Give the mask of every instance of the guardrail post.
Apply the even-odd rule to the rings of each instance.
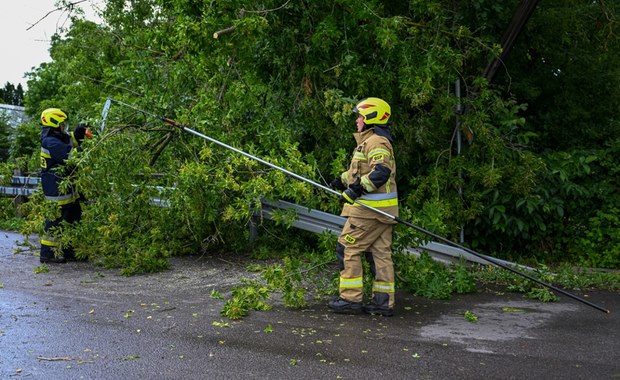
[[[15,216],[19,218],[21,218],[24,216],[20,213],[19,209],[20,205],[21,205],[27,201],[27,197],[23,195],[17,195],[14,199],[13,203],[15,208]],[[20,169],[14,169],[14,176],[22,176],[22,170]]]
[[[260,211],[259,211],[257,206],[255,205],[254,204],[253,209],[252,215],[250,218],[248,228],[249,226],[249,244],[252,248],[255,242],[258,237],[258,230],[257,226],[259,221],[260,215]]]

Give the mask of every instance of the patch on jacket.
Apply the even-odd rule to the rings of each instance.
[[[352,244],[354,244],[356,241],[356,239],[350,235],[348,234],[347,233],[344,237],[344,239],[347,243]]]

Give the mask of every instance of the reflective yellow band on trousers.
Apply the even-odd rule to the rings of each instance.
[[[53,247],[59,247],[60,245],[60,243],[56,241],[49,240],[43,239],[40,240],[41,245],[43,245]]]
[[[390,293],[394,293],[395,291],[395,286],[393,282],[392,283],[384,282],[374,282],[373,285],[373,291],[377,292]]]
[[[63,205],[71,203],[77,200],[79,197],[77,196],[73,193],[70,194],[58,196],[46,196],[46,199],[52,201],[57,202],[58,205]]]
[[[346,278],[340,277],[340,288],[354,289],[363,287],[363,279],[362,277],[350,278]]]

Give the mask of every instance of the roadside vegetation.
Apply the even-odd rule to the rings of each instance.
[[[88,122],[96,135],[69,164],[78,166],[71,180],[85,198],[82,224],[66,229],[62,243],[74,245],[77,256],[128,275],[165,270],[170,256],[222,252],[233,256],[249,252],[250,224],[264,200],[285,200],[335,214],[341,208],[336,198],[239,155],[164,124],[158,116],[169,117],[200,132],[322,184],[345,169],[353,144],[354,117],[351,111],[357,99],[379,95],[391,104],[402,218],[456,242],[463,235],[468,248],[539,269],[536,275],[567,288],[618,289],[614,270],[620,269],[620,146],[620,62],[619,3],[553,0],[540,2],[495,76],[484,76],[485,67],[502,53],[500,40],[521,2],[421,0],[402,2],[340,0],[332,2],[242,1],[212,2],[177,0],[107,0],[102,4],[102,24],[85,21],[67,5],[72,25],[51,39],[51,60],[31,71],[23,103],[33,120],[12,130],[0,127],[0,170],[5,178],[18,170],[25,175],[37,175],[39,168],[38,114],[48,106],[68,109],[72,125]],[[293,215],[281,215],[277,225],[262,220],[258,225],[260,238],[251,255],[278,258],[261,269],[262,281],[240,284],[225,307],[225,314],[236,318],[248,310],[266,308],[266,294],[280,291],[286,305],[302,308],[312,288],[320,294],[335,292],[334,239],[308,236],[289,229]],[[475,284],[494,281],[538,299],[553,300],[549,292],[495,269],[473,270],[462,264],[447,269],[424,256],[417,259],[398,252],[427,238],[398,226],[395,241],[399,288],[420,296],[438,298],[475,290]],[[8,203],[2,203],[2,224],[28,235],[42,232],[44,219],[59,212],[38,192],[20,207],[21,221],[10,216]],[[103,105],[110,97],[131,106],[114,102],[103,121]],[[152,207],[154,197],[165,200],[167,207]],[[610,272],[568,270],[574,267],[605,269]],[[456,80],[460,82],[461,98],[455,95]]]

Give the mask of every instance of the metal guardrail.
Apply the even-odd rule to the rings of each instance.
[[[40,181],[40,178],[34,177],[12,176],[10,183],[11,186],[0,186],[0,195],[7,196],[31,196],[36,189]]]
[[[281,201],[271,202],[262,200],[262,216],[268,219],[273,219],[272,214],[277,211],[291,209],[295,210],[297,218],[292,225],[297,228],[311,232],[317,233],[321,233],[326,230],[338,235],[341,231],[346,221],[346,218],[332,214],[312,209],[292,203],[280,200]],[[461,249],[444,244],[433,242],[429,242],[416,247],[409,247],[406,251],[419,257],[424,250],[428,253],[430,257],[439,262],[448,265],[459,261],[461,257],[468,262],[486,265],[490,263]],[[490,258],[497,262],[527,270],[535,270],[532,268],[495,258]],[[484,258],[489,256],[482,255]]]
[[[261,216],[270,220],[274,220],[274,213],[292,209],[296,212],[297,218],[291,225],[296,228],[314,233],[322,233],[326,231],[339,235],[346,221],[346,218],[281,200],[275,202],[262,200]],[[462,258],[467,262],[487,265],[488,262],[461,249],[444,244],[434,242],[430,242],[414,248],[408,248],[407,252],[418,256],[425,250],[434,260],[447,265],[457,262]],[[30,196],[35,191],[41,179],[37,177],[28,177],[12,176],[11,187],[0,186],[0,195],[11,196]],[[526,270],[533,270],[535,269],[499,259],[491,258],[496,262]],[[153,197],[152,204],[161,207],[166,207],[168,201]]]

